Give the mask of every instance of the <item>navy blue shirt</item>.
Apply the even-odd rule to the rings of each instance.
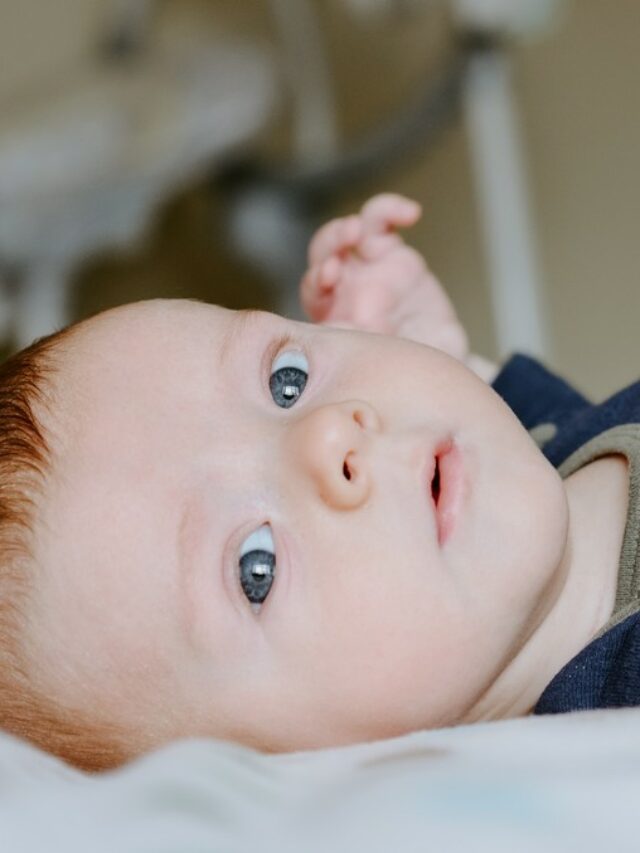
[[[556,468],[585,442],[608,429],[622,424],[640,423],[640,382],[636,382],[599,404],[593,404],[564,381],[550,372],[538,362],[526,356],[516,355],[508,361],[493,382],[493,387],[507,403],[529,431],[543,424],[554,424],[557,433],[540,449]],[[559,713],[579,710],[640,705],[640,612],[635,612],[592,641],[560,670],[544,690],[533,710],[535,714]]]

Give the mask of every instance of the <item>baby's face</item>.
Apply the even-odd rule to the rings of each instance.
[[[337,744],[454,722],[478,699],[528,636],[531,618],[563,553],[567,507],[560,479],[498,396],[458,362],[426,346],[394,338],[307,325],[264,313],[242,314],[190,301],[157,301],[126,306],[96,317],[81,327],[59,385],[66,426],[37,548],[43,570],[34,615],[33,640],[42,646],[43,673],[65,697],[135,721],[151,737],[210,734],[281,750]],[[437,458],[439,486],[433,481]]]

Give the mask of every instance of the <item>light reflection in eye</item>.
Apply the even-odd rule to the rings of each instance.
[[[276,556],[271,529],[268,524],[264,524],[245,539],[240,550],[239,570],[240,584],[245,596],[255,610],[264,603],[271,589],[275,577],[276,565]]]
[[[269,381],[270,390],[275,403],[282,408],[291,408],[302,394],[307,383],[309,367],[308,362],[304,354],[298,351],[284,351],[274,360]]]

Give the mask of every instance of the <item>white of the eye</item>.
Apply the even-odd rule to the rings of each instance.
[[[284,351],[274,361],[272,366],[271,375],[272,375],[278,370],[284,367],[294,367],[304,371],[306,373],[310,372],[308,362],[304,354],[298,351]]]
[[[264,524],[245,539],[240,552],[241,557],[253,550],[260,550],[275,553],[275,549],[273,539],[271,532],[270,525]]]

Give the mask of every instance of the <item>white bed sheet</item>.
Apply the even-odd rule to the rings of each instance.
[[[0,849],[2,853],[136,851],[188,853],[192,851],[310,851],[483,851],[517,853],[532,851],[640,850],[638,811],[640,800],[640,709],[620,709],[493,722],[413,734],[402,738],[337,749],[271,757],[215,740],[188,740],[172,744],[117,771],[95,776],[83,774],[15,739],[0,736]]]

